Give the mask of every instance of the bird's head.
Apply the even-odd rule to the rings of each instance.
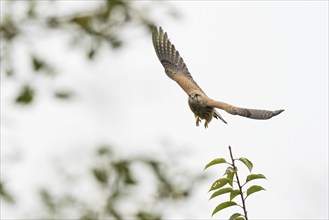
[[[193,91],[188,94],[189,98],[189,100],[194,101],[199,101],[202,97],[203,96],[202,92],[201,92],[197,90]]]

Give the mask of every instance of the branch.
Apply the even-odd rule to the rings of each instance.
[[[240,184],[240,180],[239,179],[238,174],[239,173],[235,172],[238,186],[240,191],[241,201],[242,199],[242,206],[246,220],[248,220],[247,211],[245,203],[245,200],[242,189],[243,185]],[[233,157],[232,151],[230,145],[229,147],[230,155],[232,162],[233,168],[236,172],[237,171],[237,167],[235,165],[235,161]]]

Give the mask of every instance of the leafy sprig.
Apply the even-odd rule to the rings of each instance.
[[[234,158],[231,147],[229,145],[229,149],[231,162],[227,162],[225,158],[217,158],[213,160],[206,164],[205,169],[220,164],[227,164],[228,166],[222,178],[217,179],[210,187],[209,192],[213,192],[210,199],[220,196],[224,194],[229,194],[229,200],[221,203],[216,206],[212,213],[212,216],[222,210],[226,208],[234,206],[238,206],[242,208],[244,214],[238,213],[232,214],[229,220],[248,220],[247,210],[246,205],[246,199],[252,194],[260,191],[265,190],[262,186],[257,185],[253,185],[249,187],[245,192],[244,190],[247,183],[257,179],[267,179],[263,174],[255,174],[251,173],[253,168],[253,164],[249,159],[242,157],[238,158]],[[245,165],[248,169],[250,173],[246,178],[242,184],[238,174],[238,169],[236,165],[237,160]],[[241,199],[241,205],[235,201],[233,201],[239,194]]]

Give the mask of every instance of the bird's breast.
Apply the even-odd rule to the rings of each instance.
[[[214,108],[204,105],[204,103],[200,102],[201,101],[189,99],[188,103],[190,108],[193,113],[203,119],[208,119],[213,117],[214,109]]]

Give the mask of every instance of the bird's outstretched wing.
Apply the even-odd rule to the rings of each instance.
[[[156,53],[160,61],[163,66],[168,77],[169,77],[178,83],[184,91],[188,94],[192,91],[196,90],[200,91],[204,93],[194,80],[189,72],[187,67],[179,53],[175,48],[175,47],[170,41],[166,32],[163,31],[161,27],[158,29],[154,26],[152,34],[153,45]]]
[[[264,120],[269,119],[279,114],[285,110],[268,111],[270,110],[249,109],[237,107],[234,106],[226,103],[209,99],[207,105],[211,107],[218,108],[224,110],[229,113],[233,115],[237,115],[242,116],[247,118]]]

